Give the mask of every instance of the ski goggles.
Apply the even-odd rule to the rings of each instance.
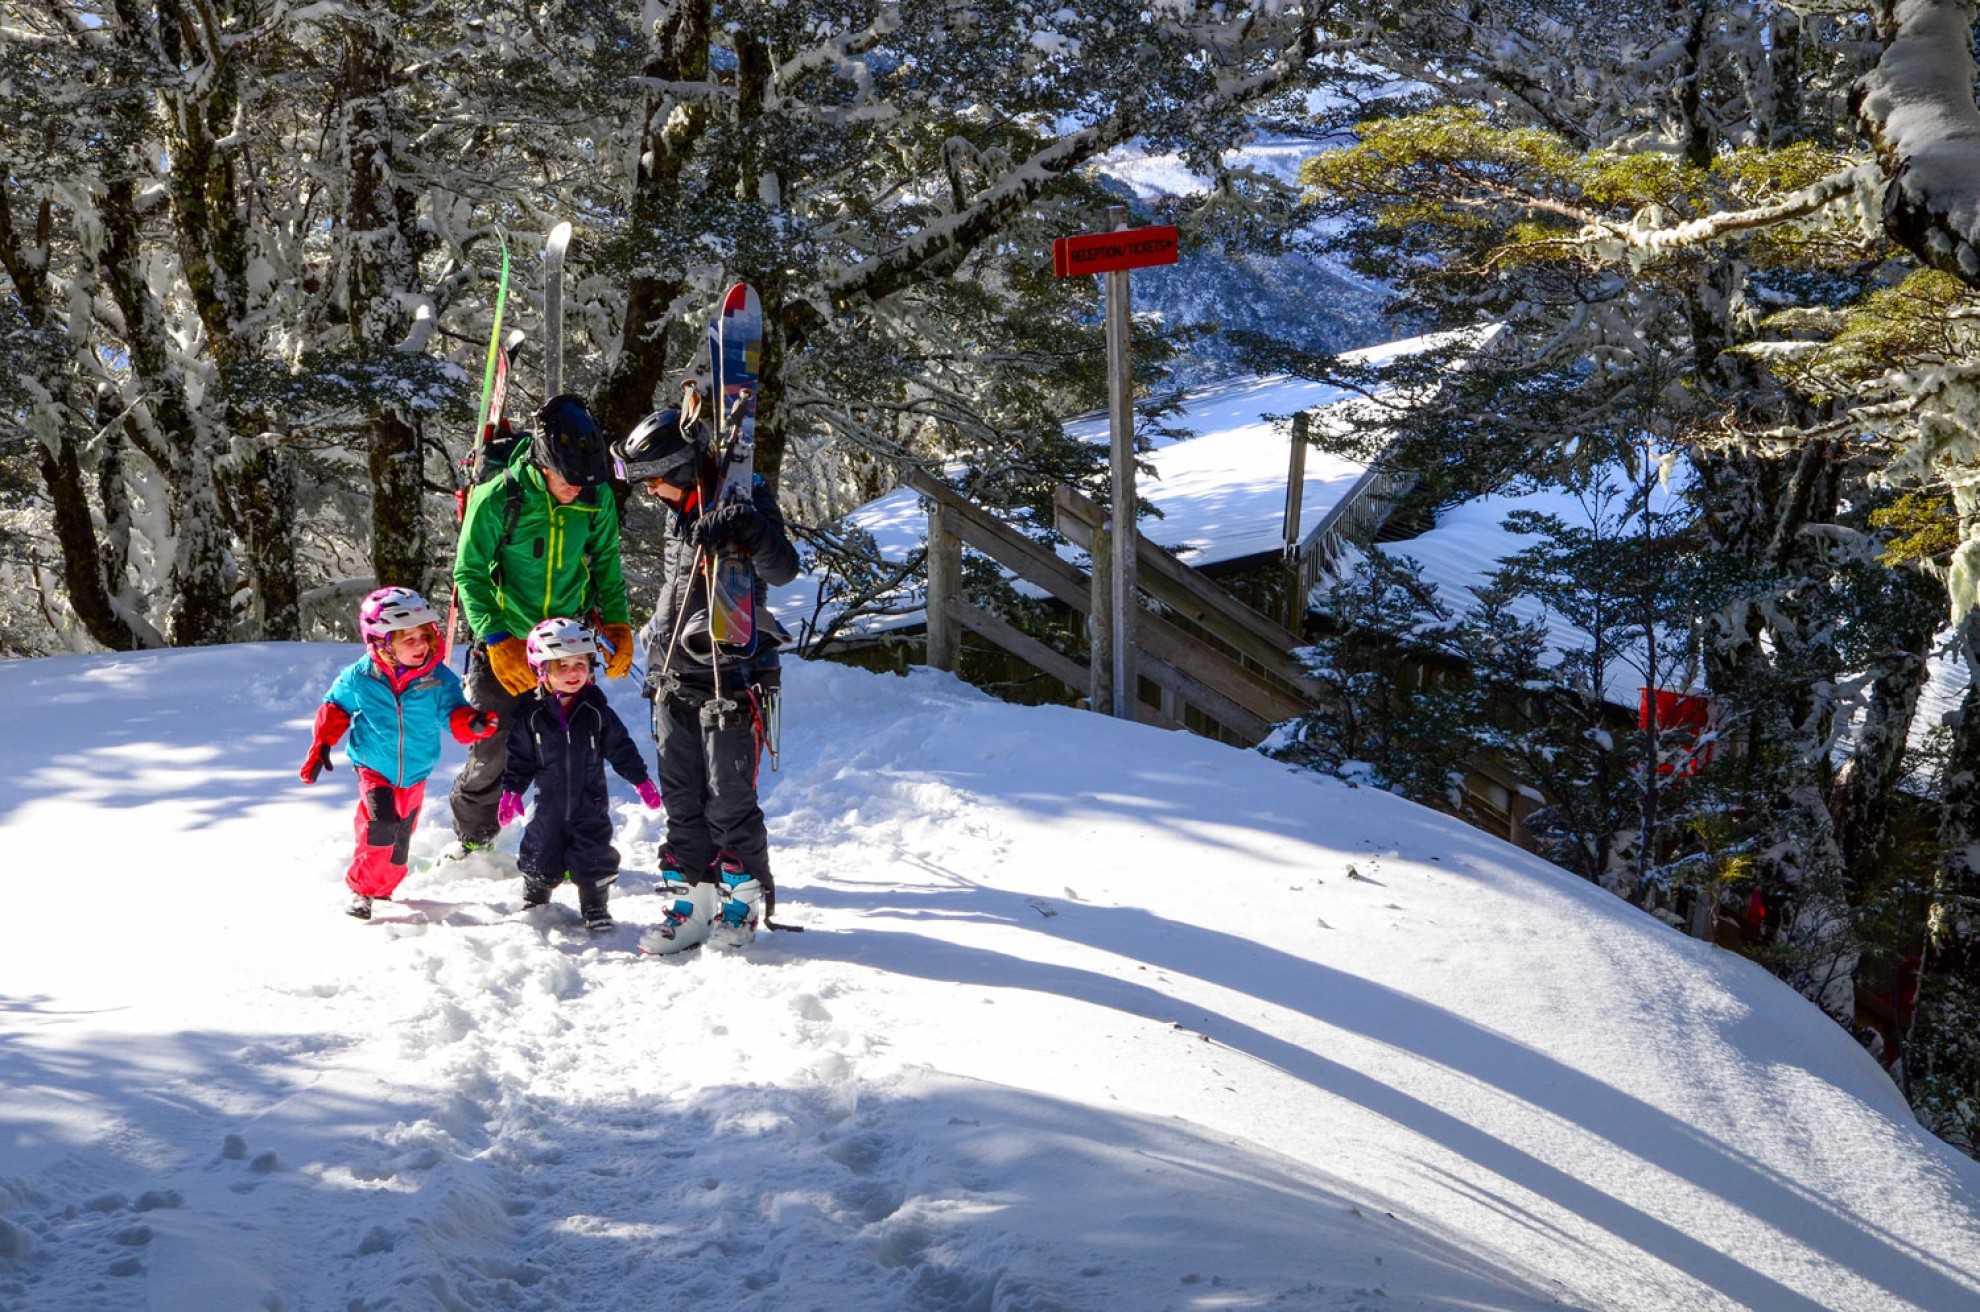
[[[614,473],[620,481],[631,482],[664,481],[675,486],[685,488],[693,486],[696,481],[696,456],[692,448],[685,448],[668,458],[648,461],[634,460],[629,462],[623,456],[615,454],[612,459]]]

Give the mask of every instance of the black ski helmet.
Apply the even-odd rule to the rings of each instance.
[[[688,430],[683,431],[681,411],[678,407],[651,413],[611,447],[618,477],[631,481],[659,478],[678,487],[694,487],[696,480],[697,442],[702,426],[692,421]]]
[[[561,394],[548,399],[537,412],[539,427],[532,440],[532,458],[539,466],[553,470],[566,481],[583,488],[593,487],[603,482],[609,472],[610,460],[604,439],[591,415],[581,400],[573,394]]]

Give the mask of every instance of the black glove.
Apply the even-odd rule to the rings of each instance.
[[[732,542],[751,552],[760,549],[770,528],[763,515],[747,502],[737,502],[720,507],[701,516],[690,532],[690,542],[699,547],[714,548]]]

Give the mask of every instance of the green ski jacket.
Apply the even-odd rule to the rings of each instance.
[[[454,575],[462,609],[474,633],[484,641],[504,633],[522,639],[540,620],[562,616],[589,622],[595,609],[598,624],[629,624],[628,598],[621,567],[620,528],[616,501],[607,485],[584,490],[569,506],[556,503],[531,457],[528,443],[520,443],[502,477],[485,480],[471,490],[461,528]],[[505,534],[511,496],[518,498],[514,527]]]

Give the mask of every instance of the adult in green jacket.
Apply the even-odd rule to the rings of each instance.
[[[606,676],[623,677],[632,665],[634,646],[621,558],[618,505],[604,478],[610,462],[604,438],[580,400],[567,394],[544,403],[533,438],[518,442],[503,476],[484,480],[470,491],[453,571],[461,608],[475,637],[467,656],[465,691],[474,708],[500,716],[498,733],[473,745],[450,794],[456,834],[466,851],[491,846],[500,828],[496,815],[506,751],[508,715],[517,699],[537,684],[525,651],[526,634],[545,618],[566,617],[594,623],[610,648]]]

